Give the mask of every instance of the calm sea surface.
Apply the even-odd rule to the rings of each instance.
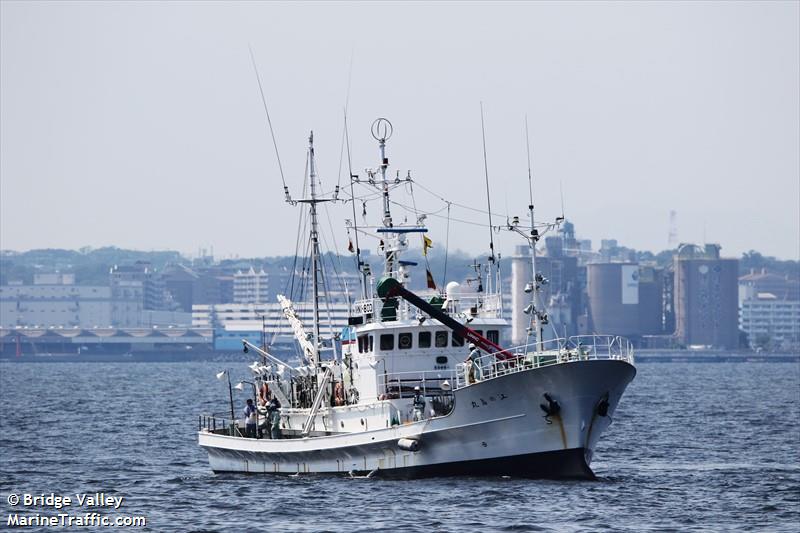
[[[66,494],[102,492],[126,498],[119,514],[145,516],[150,531],[592,531],[603,530],[704,531],[713,530],[798,531],[800,527],[800,366],[796,363],[642,363],[617,412],[614,423],[599,444],[592,467],[600,477],[600,482],[562,482],[515,479],[449,478],[403,481],[306,476],[294,478],[211,474],[205,455],[196,444],[197,413],[224,409],[228,390],[213,374],[229,366],[235,379],[247,375],[246,363],[0,363],[0,529],[6,529],[8,512],[24,509],[7,504],[9,494]],[[88,509],[73,507],[61,511],[76,515]],[[38,514],[53,516],[59,511],[39,508]]]

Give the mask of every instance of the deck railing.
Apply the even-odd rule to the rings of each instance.
[[[456,319],[460,317],[467,318],[478,316],[488,318],[502,318],[502,301],[499,294],[466,294],[458,296],[458,300],[450,301],[444,310],[450,315]],[[417,317],[420,312],[414,306],[403,300],[398,301],[395,313],[391,313],[392,318],[384,317],[382,311],[385,303],[379,298],[356,300],[353,305],[353,311],[355,315],[371,315],[373,321],[378,322],[412,319]],[[421,297],[428,299],[434,294],[422,294]]]
[[[460,388],[476,382],[539,367],[575,361],[604,359],[625,361],[634,364],[633,346],[625,337],[606,335],[582,335],[559,339],[552,339],[538,344],[534,343],[520,346],[507,350],[514,354],[513,358],[500,358],[497,353],[483,355],[458,364],[456,368],[454,388]]]
[[[453,368],[449,370],[429,371],[415,371],[387,374],[383,375],[380,391],[384,399],[412,398],[415,392],[414,388],[419,386],[423,395],[428,396],[452,390],[456,376],[456,372]]]
[[[238,436],[243,436],[236,420],[231,421],[229,414],[202,414],[198,416],[198,431],[205,431],[211,433]]]
[[[392,410],[392,418],[398,423],[414,422],[411,410],[412,400],[416,393],[415,388],[419,386],[421,394],[426,398],[425,417],[431,416],[435,417],[449,414],[455,406],[452,393],[456,376],[455,369],[447,370],[415,372],[404,372],[384,375],[379,400],[395,400],[400,399],[408,401],[406,409]]]

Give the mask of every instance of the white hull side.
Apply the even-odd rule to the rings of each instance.
[[[282,473],[336,473],[377,471],[389,475],[419,475],[442,473],[482,473],[553,477],[592,477],[588,466],[596,443],[609,424],[622,395],[635,374],[634,366],[621,360],[585,360],[559,364],[518,372],[478,383],[455,391],[455,407],[450,415],[410,424],[355,433],[301,439],[257,440],[200,432],[199,443],[208,451],[211,469],[217,472]],[[553,417],[548,424],[539,405],[545,402],[544,393],[550,394],[561,406],[560,415]],[[401,450],[396,443],[401,438],[415,438],[421,443],[418,452]],[[608,400],[608,416],[597,415],[597,405],[606,396]]]

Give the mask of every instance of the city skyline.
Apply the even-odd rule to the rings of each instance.
[[[440,214],[427,220],[435,244],[442,247],[447,237],[442,200],[486,209],[479,102],[484,104],[494,226],[504,224],[506,215],[526,216],[528,195],[524,116],[530,127],[537,220],[553,221],[563,211],[583,239],[617,239],[623,246],[656,252],[669,248],[670,211],[677,211],[677,242],[719,242],[726,257],[752,250],[788,260],[800,257],[800,92],[798,4],[539,4],[398,6],[394,5],[162,4],[40,4],[3,2],[0,56],[0,247],[11,250],[116,246],[138,249],[173,249],[185,254],[213,247],[217,257],[293,255],[298,211],[284,204],[281,182],[247,48],[252,45],[264,84],[288,186],[294,197],[300,196],[308,131],[314,129],[322,184],[346,183],[346,158],[340,168],[343,107],[347,104],[354,173],[378,166],[378,151],[368,127],[378,115],[391,119],[396,130],[387,147],[392,171],[411,175],[435,195],[416,188],[419,211]],[[455,207],[450,234],[450,249],[476,254],[489,250],[485,214]],[[331,210],[330,243],[344,253],[348,243],[343,219],[353,217],[349,204]],[[495,245],[508,255],[520,240],[500,232]],[[379,201],[367,202],[370,223],[380,220]],[[412,216],[395,208],[396,217]]]

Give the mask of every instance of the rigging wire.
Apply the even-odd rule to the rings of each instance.
[[[294,299],[294,290],[297,262],[299,254],[300,245],[303,240],[303,236],[307,225],[307,220],[305,216],[305,210],[301,209],[300,210],[298,225],[298,230],[295,249],[295,253],[293,262],[292,271],[287,282],[284,292],[289,294],[290,299]],[[304,175],[304,181],[302,190],[304,196],[308,178],[308,161],[306,158],[306,165]]]
[[[488,211],[477,208],[447,199],[443,197],[437,193],[426,187],[421,183],[415,180],[411,180],[419,187],[446,204],[451,204],[454,206],[467,210],[482,214],[488,214]],[[507,213],[502,213],[506,218],[510,218],[510,215]]]
[[[349,292],[346,279],[343,275],[344,269],[341,263],[341,255],[339,251],[338,244],[335,236],[335,232],[327,205],[325,205],[324,208],[333,243],[333,249],[335,252],[336,261],[330,258],[331,265],[338,280],[340,288],[345,292],[348,305],[350,304]],[[320,232],[326,247],[330,250],[330,248],[325,237],[324,233]],[[338,261],[338,269],[336,264]]]
[[[277,144],[271,119],[260,76],[256,63],[252,46],[248,44],[251,60],[256,76],[261,97],[267,120],[278,164],[284,190],[287,196],[289,195],[287,186],[280,158]]]
[[[451,217],[451,220],[461,223],[474,226],[481,227],[488,227],[493,230],[499,229],[499,226],[488,226],[484,223],[467,220]],[[446,206],[441,209],[435,212],[425,213],[427,216],[431,216],[444,219],[448,219],[446,215],[441,215],[440,213],[448,208]],[[395,205],[400,207],[410,213],[413,213],[413,208],[397,201],[391,200],[390,202]]]
[[[330,297],[323,298],[325,304],[329,332],[332,342],[332,346],[334,354],[334,359],[336,359],[336,346],[334,341],[333,322],[333,317],[330,305]],[[330,289],[328,285],[327,276],[325,275],[324,260],[324,256],[320,263],[320,276],[324,294],[327,295],[330,293]],[[320,232],[323,241],[325,241],[324,234]],[[320,342],[320,339],[316,339],[316,342]]]

